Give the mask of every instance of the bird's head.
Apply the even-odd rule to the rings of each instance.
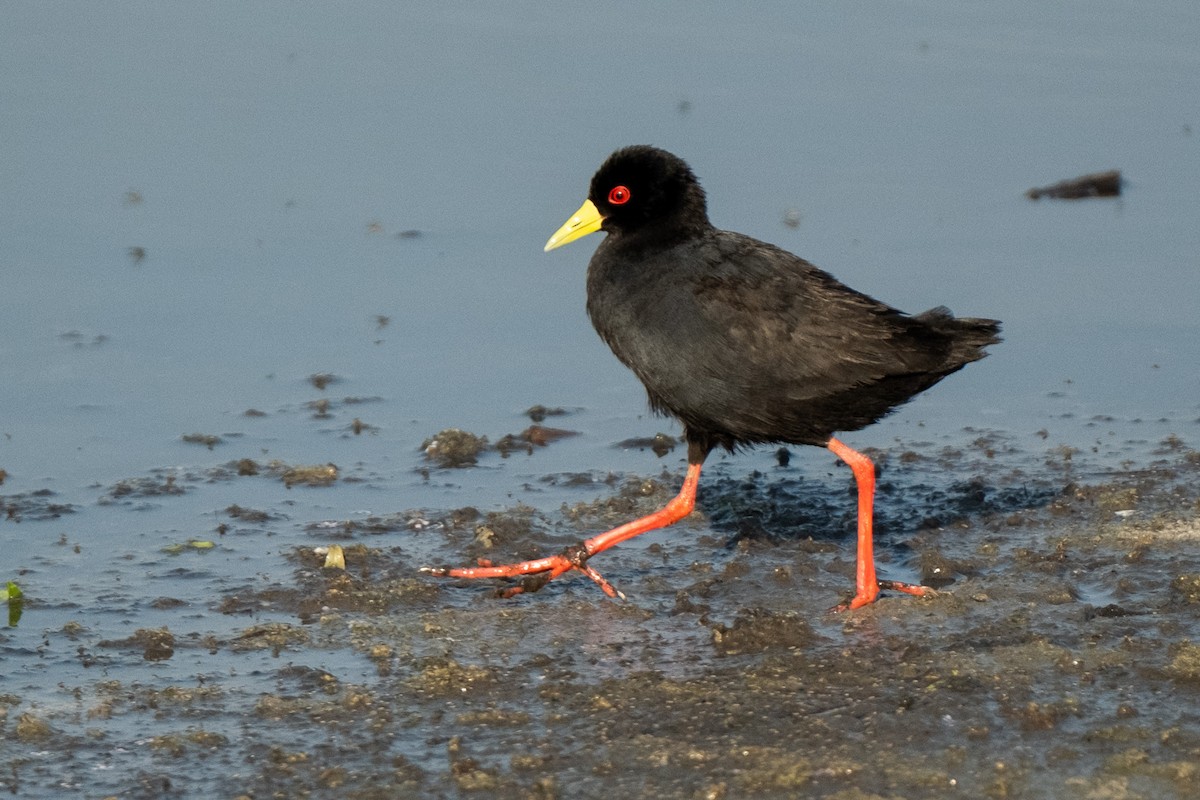
[[[708,226],[705,195],[696,177],[685,161],[664,150],[639,144],[618,150],[607,159],[592,178],[588,198],[583,205],[547,242],[545,251],[551,250],[601,229],[613,234],[631,234],[648,231],[664,235]]]

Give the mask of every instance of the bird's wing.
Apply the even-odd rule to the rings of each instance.
[[[708,352],[714,354],[719,370],[737,366],[736,374],[778,389],[786,387],[789,397],[805,398],[935,367],[943,356],[942,336],[889,306],[841,284],[831,276],[789,252],[738,234],[719,232],[699,248],[692,289]]]

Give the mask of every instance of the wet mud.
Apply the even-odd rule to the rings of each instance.
[[[783,468],[738,475],[718,466],[705,480],[698,511],[673,528],[608,552],[592,564],[632,598],[611,602],[587,579],[563,577],[535,595],[498,600],[494,583],[432,579],[416,572],[428,557],[448,562],[535,557],[659,506],[677,492],[679,475],[544,475],[546,484],[593,490],[595,499],[551,507],[424,509],[305,524],[312,545],[288,545],[281,551],[284,567],[222,590],[210,609],[235,625],[223,633],[189,623],[190,604],[166,595],[152,607],[176,618],[117,639],[97,637],[77,622],[44,633],[47,652],[75,652],[79,680],[63,687],[71,701],[51,707],[0,695],[0,731],[8,743],[0,786],[13,796],[35,795],[65,774],[88,772],[115,746],[133,747],[139,756],[124,772],[97,780],[110,794],[134,797],[559,797],[780,798],[1010,797],[1083,798],[1194,797],[1200,783],[1200,455],[1177,436],[1160,441],[1147,464],[1089,481],[1078,473],[1081,457],[1048,447],[1038,471],[1006,461],[1004,437],[989,433],[958,449],[914,443],[871,453],[878,462],[881,577],[919,580],[939,590],[930,599],[888,594],[868,608],[840,614],[827,611],[852,589],[854,504],[850,474],[836,466],[816,477]],[[326,477],[299,482],[297,490],[333,479],[326,468],[265,465],[251,472],[232,461],[210,473],[130,479],[103,490],[103,503],[177,497],[204,481],[279,480],[306,468]],[[226,665],[189,682],[163,685],[114,670],[123,661],[163,664],[190,654]],[[288,522],[286,511],[232,505],[221,511],[220,536],[267,536]],[[5,499],[21,518],[49,513],[39,497]],[[134,743],[119,739],[114,725],[143,731]],[[335,541],[345,561],[327,567]],[[25,624],[37,613],[37,598],[28,599]]]

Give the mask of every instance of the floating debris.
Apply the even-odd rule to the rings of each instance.
[[[533,423],[541,423],[549,416],[558,416],[568,414],[566,410],[560,407],[549,407],[539,404],[530,407],[523,413],[530,418]]]
[[[1200,605],[1200,574],[1180,574],[1173,579],[1170,586],[1170,600],[1173,604],[1192,605]]]
[[[103,640],[97,643],[99,647],[115,649],[142,649],[143,659],[147,661],[161,661],[169,659],[174,655],[175,638],[168,628],[164,627],[159,629],[137,629],[132,636],[121,640]]]
[[[87,335],[77,330],[72,330],[60,334],[58,338],[64,341],[70,342],[73,347],[78,348],[89,347],[97,347],[105,343],[109,337],[104,334],[95,334],[89,339]]]
[[[209,450],[213,450],[215,446],[223,441],[220,436],[200,433],[185,434],[181,438],[185,443],[200,444],[206,446]]]
[[[241,507],[240,505],[235,504],[225,508],[225,513],[232,518],[254,523],[263,523],[273,518],[268,512]]]
[[[113,485],[98,501],[102,505],[109,505],[120,498],[139,497],[151,497],[186,494],[187,488],[177,483],[175,475],[165,475],[162,480],[152,477],[124,479]]]
[[[16,583],[9,581],[7,587],[4,598],[8,608],[8,628],[17,627],[23,612],[24,594],[20,588]]]
[[[288,488],[298,484],[313,486],[330,486],[338,479],[339,473],[338,467],[331,463],[320,465],[298,465],[290,466],[280,461],[274,461],[267,465],[267,469],[273,473],[278,474]]]
[[[314,552],[321,556],[321,550],[324,550],[325,559],[323,567],[327,569],[334,569],[345,570],[346,566],[343,548],[339,545],[331,545],[327,548],[315,548]]]
[[[239,633],[230,643],[230,651],[241,652],[268,649],[277,655],[287,647],[307,644],[310,639],[308,632],[301,628],[287,623],[279,622],[255,625]]]
[[[0,496],[0,518],[19,523],[24,518],[38,520],[57,519],[63,515],[75,513],[75,509],[71,504],[55,502],[49,499],[58,496],[54,491],[47,489],[40,489],[32,492],[13,495]]]
[[[15,728],[16,740],[25,743],[39,742],[55,735],[55,731],[47,721],[27,711],[19,716]]]
[[[503,437],[496,443],[495,447],[506,459],[512,450],[523,450],[532,455],[534,447],[544,447],[551,443],[560,439],[579,435],[577,431],[546,427],[534,424],[518,434],[509,434]]]
[[[178,555],[188,550],[192,550],[204,552],[212,549],[216,546],[214,542],[205,540],[193,540],[182,543],[176,543],[168,545],[162,548],[163,552],[170,555]]]
[[[311,408],[314,412],[313,417],[320,419],[327,418],[331,415],[329,413],[330,401],[326,398],[322,398],[318,400],[305,403],[306,407]]]
[[[475,435],[457,428],[449,428],[424,441],[420,447],[427,459],[434,461],[441,467],[459,468],[476,465],[478,456],[488,445],[488,438]]]
[[[339,382],[340,378],[330,373],[317,373],[309,376],[309,380],[315,388],[323,391],[330,384]]]
[[[1080,199],[1096,197],[1114,197],[1120,195],[1122,182],[1120,170],[1111,170],[1103,172],[1094,173],[1063,181],[1045,187],[1029,189],[1025,194],[1030,200],[1037,200],[1044,197],[1056,199]]]
[[[644,450],[648,449],[655,453],[660,458],[674,450],[678,443],[675,438],[659,432],[653,437],[636,437],[620,441],[615,446],[621,449],[633,449]]]
[[[519,435],[521,439],[534,445],[543,447],[558,440],[579,435],[577,431],[534,425],[528,428]]]

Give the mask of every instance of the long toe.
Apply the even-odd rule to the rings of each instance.
[[[938,595],[937,591],[931,587],[915,584],[909,584],[896,581],[878,581],[881,590],[887,590],[896,591],[920,597],[934,597]]]
[[[611,597],[625,597],[585,562],[588,557],[586,545],[577,545],[566,548],[563,552],[545,558],[509,564],[496,565],[485,559],[480,559],[476,567],[422,567],[420,571],[434,576],[467,579],[520,579],[515,585],[504,588],[497,593],[502,597],[512,597],[518,594],[537,592],[552,580],[571,570],[579,570],[597,583],[603,591]]]
[[[875,591],[856,594],[853,598],[830,609],[831,612],[843,612],[857,609],[877,601],[882,591],[896,591],[920,597],[932,597],[937,596],[938,592],[930,587],[914,584],[910,584],[897,581],[881,581],[876,582]]]

